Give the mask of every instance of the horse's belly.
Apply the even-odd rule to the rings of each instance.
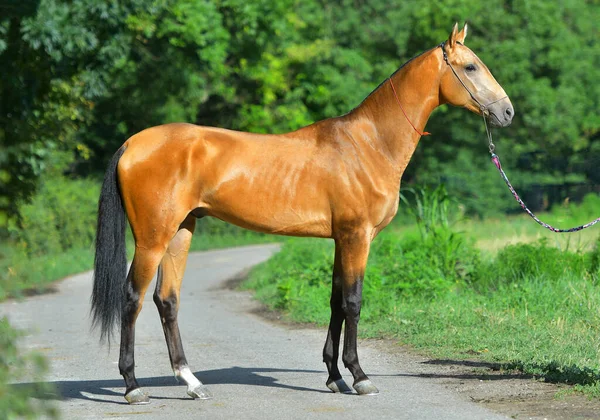
[[[254,208],[250,205],[228,203],[226,206],[211,206],[206,213],[225,221],[247,229],[267,233],[294,236],[331,237],[331,222],[322,214],[291,209],[279,210],[262,206]]]
[[[235,188],[223,185],[203,200],[206,205],[206,213],[223,220],[245,228],[262,232],[285,235],[298,236],[331,237],[331,216],[330,207],[326,198],[322,192],[309,188],[287,189],[279,188],[272,184],[268,187],[240,183]]]
[[[331,237],[331,211],[328,193],[329,174],[317,160],[306,157],[307,151],[296,145],[293,149],[287,142],[238,142],[225,150],[220,143],[204,149],[204,164],[199,166],[201,173],[197,173],[200,187],[199,192],[200,202],[206,213],[242,227],[258,231],[285,235]]]

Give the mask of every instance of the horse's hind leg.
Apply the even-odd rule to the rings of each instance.
[[[121,323],[121,342],[120,347],[119,370],[125,381],[126,387],[125,399],[131,404],[143,404],[149,402],[148,395],[142,391],[135,377],[134,345],[135,341],[135,323],[142,306],[145,293],[156,271],[165,250],[166,246],[157,246],[150,248],[136,247],[134,258],[127,278]]]
[[[153,298],[159,312],[173,370],[177,378],[185,382],[188,387],[187,393],[193,398],[208,399],[212,397],[210,391],[193,374],[187,364],[178,327],[177,316],[180,299],[180,289],[185,269],[189,249],[196,219],[190,214],[180,227],[177,233],[170,243],[160,265],[157,285]]]

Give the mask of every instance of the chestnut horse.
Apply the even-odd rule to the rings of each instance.
[[[431,112],[442,103],[458,106],[487,117],[496,126],[509,126],[514,113],[510,100],[484,64],[464,43],[467,27],[458,32],[456,24],[447,41],[409,61],[376,89],[356,108],[342,116],[318,122],[290,133],[274,135],[255,134],[189,124],[168,124],[147,129],[129,138],[116,153],[109,164],[100,195],[92,308],[94,323],[100,325],[102,338],[110,337],[114,326],[120,321],[121,333],[119,368],[126,385],[125,398],[130,403],[146,403],[150,399],[140,388],[134,374],[134,346],[135,324],[147,289],[156,272],[158,276],[154,299],[159,312],[174,374],[188,385],[187,393],[194,398],[211,398],[210,392],[191,372],[184,354],[177,321],[180,289],[196,219],[209,216],[255,231],[284,235],[332,238],[335,242],[330,323],[322,357],[330,374],[325,385],[334,392],[352,392],[338,370],[339,345],[343,322],[345,326],[342,360],[354,377],[353,387],[358,394],[377,394],[378,390],[361,369],[357,353],[357,335],[364,275],[371,242],[397,213],[401,177],[416,147]],[[130,270],[126,276],[125,237],[126,219],[130,224],[135,240],[135,253]]]

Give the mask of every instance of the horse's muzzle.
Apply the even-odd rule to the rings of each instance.
[[[488,107],[488,121],[493,125],[499,127],[506,127],[510,125],[514,116],[514,109],[509,99],[507,99],[494,104]]]

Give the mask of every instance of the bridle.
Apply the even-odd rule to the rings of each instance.
[[[481,103],[463,81],[449,61],[448,56],[445,50],[445,46],[446,42],[444,40],[439,46],[442,51],[444,60],[458,80],[471,97],[478,105],[481,111],[483,116],[489,116],[489,106],[507,98],[507,95],[489,103],[485,105]],[[456,42],[460,45],[463,45],[459,42]]]
[[[473,93],[463,81],[449,61],[445,48],[445,41],[438,45],[442,51],[444,60],[460,83],[479,107],[484,121],[487,136],[489,144],[489,151],[493,154],[495,147],[492,140],[492,136],[487,123],[487,118],[490,114],[489,107],[494,104],[507,98],[507,95],[491,102],[487,104],[483,104],[477,99]],[[390,76],[388,80],[392,88],[395,97],[405,117],[414,130],[421,136],[426,136],[432,134],[428,132],[422,132],[416,128],[416,127],[411,121],[405,111],[400,101],[393,83]],[[459,42],[456,42],[460,45],[463,45]]]
[[[579,231],[592,226],[600,222],[600,217],[586,224],[568,229],[564,229],[556,228],[540,220],[526,205],[515,190],[501,166],[499,156],[494,153],[495,149],[491,132],[488,125],[486,117],[490,115],[489,106],[502,100],[508,97],[507,95],[501,98],[487,104],[482,104],[463,81],[449,61],[448,56],[445,50],[445,41],[438,45],[442,51],[444,60],[460,83],[480,108],[483,119],[488,141],[488,145],[492,161],[499,171],[502,178],[508,187],[515,199],[527,214],[534,219],[537,223],[553,232],[560,233],[567,233]],[[403,108],[397,94],[391,78],[388,78],[397,101],[405,117],[416,132],[421,135],[429,135],[430,133],[426,132],[422,133],[411,122]]]
[[[489,106],[508,97],[507,95],[486,105],[480,103],[470,90],[461,79],[449,61],[445,48],[445,41],[440,44],[442,51],[444,60],[450,68],[456,77],[471,97],[479,106],[482,113],[492,161],[499,171],[502,178],[505,182],[515,199],[526,213],[536,221],[537,223],[555,233],[567,233],[579,231],[592,226],[600,222],[600,217],[586,224],[567,229],[562,229],[554,227],[540,220],[526,205],[522,200],[510,182],[507,176],[503,170],[500,161],[499,156],[494,153],[495,147],[490,129],[489,129],[486,116],[489,116]]]
[[[507,95],[489,103],[484,105],[476,98],[472,92],[463,81],[457,73],[453,66],[449,61],[448,56],[445,50],[445,46],[446,42],[445,41],[438,45],[442,51],[444,60],[458,80],[471,97],[477,104],[480,108],[483,119],[487,137],[488,141],[489,150],[492,155],[494,154],[495,146],[493,142],[492,135],[490,130],[488,126],[487,117],[490,115],[489,106],[509,97]],[[461,45],[461,43],[457,42]]]

